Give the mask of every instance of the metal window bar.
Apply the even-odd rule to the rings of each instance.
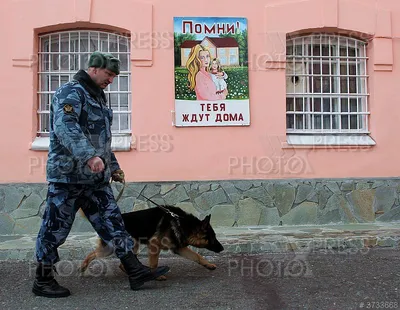
[[[293,98],[293,112],[295,112],[291,115],[293,115],[293,129],[296,130],[296,117],[294,113],[296,112],[296,105],[295,98]],[[295,57],[292,57],[292,73],[295,74]],[[296,39],[295,41],[292,50],[292,55],[294,56],[296,53]]]
[[[341,59],[339,58],[337,60],[337,71],[336,69],[337,75],[338,75],[336,80],[338,87],[337,91],[339,95],[340,93],[341,95],[341,76],[340,78],[341,70]],[[336,56],[338,57],[340,57],[340,40],[337,36],[335,39],[336,47]],[[340,94],[338,100],[339,110],[341,114],[342,111],[341,109],[342,105],[342,99]],[[339,127],[339,131],[342,131],[342,117],[340,116],[338,117]]]
[[[331,41],[331,37],[329,37],[328,40],[329,44],[328,45],[328,55],[330,56],[329,61],[329,69],[328,67],[329,74],[330,76],[332,73],[332,64],[331,45],[332,47]],[[333,87],[332,82],[332,78],[329,76],[329,93],[331,93],[333,92],[332,87]],[[333,120],[334,122],[333,115],[332,113],[331,113],[329,119],[330,117],[330,125],[332,129],[334,129]],[[332,97],[329,98],[330,112],[332,112],[333,112]]]
[[[367,131],[369,131],[369,127],[368,116],[367,114],[365,117],[365,127]],[[367,93],[367,78],[366,78],[362,80],[364,80],[364,86],[363,93]],[[368,103],[369,99],[368,97],[365,97],[365,111],[369,111],[368,107]],[[367,71],[367,64],[365,60],[363,60],[364,68],[364,75]],[[366,54],[366,45],[363,45],[363,56],[367,55]]]
[[[71,59],[70,55],[71,47],[71,35],[72,34],[68,33],[68,70],[71,70]]]
[[[61,56],[59,53],[58,58],[58,70],[60,73],[61,69]],[[59,51],[61,51],[61,33],[59,33],[58,37],[59,41],[58,43],[59,47]],[[58,87],[60,87],[61,83],[61,73],[58,77]]]
[[[311,93],[314,93],[314,58],[313,41],[313,37],[311,37],[311,43],[310,48],[311,54],[310,59],[311,57]],[[311,129],[314,130],[315,128],[315,118],[313,114],[312,116]],[[315,101],[313,97],[312,98],[312,107],[311,112],[315,110]]]
[[[358,47],[358,43],[356,40],[355,45],[355,53],[356,61],[355,68],[355,72],[356,78],[358,75],[358,66],[357,53]],[[357,128],[358,130],[364,126],[361,126],[361,122],[362,116],[358,114],[356,118]],[[358,79],[357,77],[356,79],[356,93],[359,94],[360,92],[358,86],[359,86]],[[360,111],[359,106],[359,102],[358,97],[356,101],[357,112],[359,112]]]
[[[44,35],[39,37],[40,47],[38,54],[39,58],[39,70],[38,75],[39,79],[38,102],[39,102],[37,111],[38,119],[38,130],[37,132],[39,136],[48,136],[49,132],[50,116],[50,106],[53,94],[57,88],[66,80],[65,77],[70,80],[77,71],[85,65],[84,61],[90,53],[90,42],[91,37],[90,33],[97,34],[93,31],[77,30],[79,31],[65,31]],[[120,76],[117,76],[118,87],[116,91],[105,90],[105,94],[117,94],[118,105],[113,113],[118,115],[116,129],[112,133],[130,133],[131,129],[130,114],[131,116],[130,97],[131,92],[130,81],[130,66],[129,61],[126,67],[121,69]],[[130,48],[129,49],[130,40],[128,37],[120,35],[114,35],[113,38],[116,38],[117,46],[116,56],[127,55],[129,60]],[[106,32],[97,31],[98,47],[99,51],[103,40],[104,47],[108,46],[107,52],[109,52],[110,40],[110,34]],[[128,83],[126,90],[121,90],[119,85],[121,75],[127,77]],[[121,95],[127,96],[128,100],[128,109],[121,111]],[[64,51],[61,46],[64,42],[65,38],[68,39],[68,51]],[[64,70],[66,66],[62,65],[62,59],[68,56],[68,69]],[[119,115],[123,115],[127,116],[128,122],[122,124]],[[87,45],[89,50],[83,51],[79,45],[86,46],[84,40],[88,40]],[[128,48],[125,48],[126,52],[120,52],[120,44],[126,44]],[[102,40],[101,35],[104,34],[106,37]],[[44,64],[47,58],[48,65]],[[54,68],[56,63],[59,68]],[[48,44],[48,50],[44,48]],[[53,50],[52,45],[55,45]]]
[[[316,59],[318,60],[322,58],[323,59],[329,59],[329,56],[323,56],[320,55],[316,56],[311,56],[310,58]],[[334,57],[340,60],[346,60],[347,58],[347,56],[342,56],[338,55]],[[300,59],[304,59],[304,54],[303,56],[297,55],[289,55],[292,57]],[[362,60],[368,60],[368,57],[366,56],[359,56],[359,59]],[[362,42],[359,44],[364,44],[364,42]],[[314,44],[312,43],[306,43],[309,44]],[[291,43],[289,42],[289,44],[293,44]]]
[[[320,100],[321,110],[322,111],[320,112],[324,112],[323,109],[323,97],[322,99],[323,91],[323,73],[322,58],[320,58],[320,90],[321,96]],[[319,56],[322,57],[322,41],[320,38],[319,42],[320,46],[319,52]],[[321,117],[320,115],[321,120],[321,124],[320,129],[322,129],[324,128],[323,117],[322,113],[321,113]]]
[[[117,99],[118,101],[118,111],[121,111],[120,98],[120,97],[119,95]],[[119,93],[120,90],[120,77],[118,76],[117,80],[118,84],[117,87]],[[117,37],[117,51],[119,56],[119,50],[120,52],[119,45],[119,37]],[[118,129],[120,132],[121,128],[121,123],[119,120],[118,125]]]
[[[303,91],[306,89],[310,89],[310,81],[307,75],[310,71],[309,58],[310,54],[308,48],[306,48],[304,54],[306,58],[305,66],[304,70],[305,78],[304,76],[305,85],[303,89]],[[313,111],[312,110],[312,103],[311,100],[313,99],[307,96],[303,96],[306,98],[307,102],[307,112]],[[312,123],[312,115],[309,113],[307,113],[307,117],[306,119],[307,123],[305,126],[304,130],[306,130]],[[304,46],[306,46],[304,42],[305,42],[304,36],[302,41]],[[312,66],[312,62],[311,64],[311,73],[313,69]],[[312,84],[311,82],[311,86],[312,88]]]
[[[346,55],[347,57],[346,62],[347,66],[346,64],[347,75],[346,79],[347,85],[347,94],[351,93],[350,92],[350,86],[349,69],[349,61],[348,56],[349,58],[349,51],[348,40],[346,37]],[[348,124],[348,129],[351,129],[350,115],[349,114],[347,118]],[[348,98],[347,101],[348,107],[347,111],[350,112],[350,98]]]
[[[287,93],[287,98],[291,98],[295,108],[288,114],[294,116],[294,123],[293,128],[288,127],[286,132],[311,133],[315,132],[344,133],[352,132],[363,133],[368,133],[368,118],[369,112],[366,103],[368,99],[366,65],[366,44],[361,41],[340,36],[323,36],[313,35],[300,38],[301,47],[298,46],[298,38],[288,39],[287,46],[291,48],[292,53],[287,53],[287,61],[293,64],[292,76],[304,76],[309,83],[300,84],[300,88],[294,84],[294,93]],[[296,71],[295,63],[303,63],[306,69],[306,73]],[[319,78],[320,89],[319,93],[314,91],[314,78]],[[299,112],[296,106],[296,98],[301,101],[303,109]],[[316,103],[315,99],[319,99],[321,107],[320,111],[316,111]],[[320,69],[319,75],[314,72],[314,61]],[[347,92],[341,87],[342,79],[347,87]],[[341,67],[344,63],[346,74],[341,74]],[[311,102],[310,109],[305,108],[305,102]],[[347,111],[342,110],[342,103],[347,105]],[[346,121],[347,129],[342,127],[342,121]],[[314,47],[319,47],[319,53],[314,53]],[[300,120],[303,124],[298,125],[296,120]],[[356,108],[352,108],[353,103],[356,102]],[[306,122],[307,117],[311,119],[311,122]],[[345,53],[345,57],[341,55],[341,50]],[[350,74],[350,65],[352,65],[352,74]],[[301,88],[306,85],[306,92]],[[301,51],[302,55],[298,55],[297,51]],[[326,66],[328,66],[328,70],[323,71]],[[331,55],[334,50],[337,54]],[[353,52],[350,54],[350,47]],[[354,86],[354,78],[356,83]]]
[[[43,109],[43,103],[40,101],[38,112],[38,118],[39,128],[42,128],[41,117],[42,119],[42,113],[41,113]],[[39,89],[42,89],[42,78],[39,74]],[[42,42],[41,37],[39,41],[40,45],[41,46],[42,46]],[[44,97],[41,95],[39,95],[40,98]],[[41,57],[40,55],[39,57]],[[40,68],[39,69],[40,71]]]
[[[303,112],[302,121],[302,129],[305,130],[306,128],[306,116],[305,111],[306,113],[305,104],[305,98],[303,95],[302,102],[302,107],[304,114]],[[306,54],[306,50],[304,42],[304,38],[302,38],[302,55],[304,55]],[[304,66],[303,68],[304,61],[302,61],[301,64],[301,69],[302,67],[304,72]],[[302,83],[300,83],[301,91],[303,91],[304,87],[303,85],[302,87]]]
[[[80,47],[81,38],[80,37],[81,32],[78,32],[78,40],[76,44],[77,44],[78,48],[78,55],[77,53],[78,59],[78,68],[82,68],[81,60]]]

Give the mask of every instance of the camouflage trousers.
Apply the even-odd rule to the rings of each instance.
[[[76,212],[81,208],[100,238],[113,247],[117,257],[120,258],[129,252],[133,246],[133,241],[130,235],[126,231],[120,210],[117,205],[110,184],[103,184],[98,186],[78,184],[50,183],[47,195],[47,203],[38,235],[36,243],[36,258],[38,262],[42,262],[48,264],[54,264],[60,260],[57,248],[64,243],[71,229],[75,218]]]

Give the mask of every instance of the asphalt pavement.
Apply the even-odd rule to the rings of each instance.
[[[162,257],[159,264],[171,266],[167,281],[154,281],[146,283],[138,292],[130,290],[127,278],[118,268],[119,262],[114,258],[93,261],[86,275],[82,276],[78,273],[79,260],[61,261],[58,266],[57,281],[71,290],[72,295],[66,298],[52,299],[35,296],[31,291],[34,276],[35,264],[30,261],[0,261],[1,290],[0,295],[0,309],[110,309],[283,309],[400,309],[400,249],[364,248],[363,249],[323,250],[307,252],[265,253],[253,254],[230,254],[207,256],[207,259],[217,265],[217,269],[212,271],[180,257]]]

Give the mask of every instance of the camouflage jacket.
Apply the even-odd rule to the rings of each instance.
[[[92,80],[84,70],[80,70],[71,81],[61,86],[54,94],[50,109],[50,145],[47,163],[47,181],[75,184],[96,184],[109,182],[112,172],[120,168],[116,158],[111,149],[111,140],[112,110],[106,106],[106,98],[104,93]],[[101,157],[105,165],[105,171],[98,173],[93,173],[87,164],[88,160],[95,156]]]

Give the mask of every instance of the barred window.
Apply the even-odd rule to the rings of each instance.
[[[56,90],[63,84],[69,81],[78,70],[87,68],[88,60],[91,53],[98,50],[104,52],[108,52],[119,58],[121,62],[120,74],[114,80],[104,91],[107,97],[109,107],[113,108],[113,121],[112,132],[119,134],[130,133],[131,129],[131,121],[130,52],[130,41],[129,37],[106,32],[94,31],[64,31],[40,36],[39,59],[39,70],[38,74],[39,84],[38,98],[39,106],[37,111],[39,124],[38,132],[38,136],[45,137],[49,135],[49,112],[52,97]]]
[[[290,38],[287,42],[286,56],[287,60],[286,77],[286,122],[287,133],[333,134],[356,133],[368,133],[368,115],[367,68],[366,43],[357,39],[336,35],[320,34]]]

